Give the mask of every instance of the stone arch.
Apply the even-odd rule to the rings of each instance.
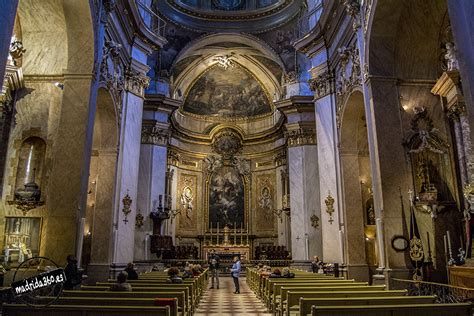
[[[172,85],[173,89],[171,93],[176,99],[182,99],[188,90],[199,76],[209,68],[217,64],[216,56],[232,55],[231,59],[248,70],[259,80],[270,95],[279,98],[282,92],[282,82],[283,78],[276,74],[278,72],[285,73],[285,67],[281,59],[269,45],[254,37],[246,34],[228,33],[222,33],[205,36],[190,43],[179,53],[174,62],[172,68],[185,59],[195,57],[179,74],[172,78]],[[222,47],[218,45],[224,42],[227,43],[232,43],[231,47]],[[268,63],[264,63],[266,58],[276,65],[270,67]]]

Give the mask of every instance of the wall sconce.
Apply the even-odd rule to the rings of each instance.
[[[136,217],[136,221],[135,224],[136,228],[141,228],[144,224],[144,217],[141,213],[140,209],[138,209]]]
[[[332,215],[334,212],[334,204],[335,200],[334,199],[331,195],[330,193],[329,193],[325,200],[326,208],[326,212],[329,214],[330,218],[328,221],[331,225],[332,224],[334,220],[333,221]]]
[[[128,194],[128,192],[125,197],[124,197],[122,201],[123,203],[123,207],[122,212],[124,213],[125,217],[123,220],[123,221],[126,225],[128,222],[127,215],[131,212],[131,208],[132,200]]]

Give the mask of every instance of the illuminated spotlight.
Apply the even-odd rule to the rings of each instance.
[[[64,89],[64,83],[56,82],[55,81],[54,85],[62,90]]]

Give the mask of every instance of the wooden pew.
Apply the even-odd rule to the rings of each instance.
[[[345,306],[323,306],[319,307],[315,306],[312,307],[312,316],[472,316],[472,306],[468,303],[458,303],[456,304],[435,304],[413,305],[381,305]]]
[[[286,286],[302,286],[313,287],[336,286],[366,286],[369,284],[366,282],[356,282],[353,280],[315,280],[313,281],[287,282],[280,282],[276,281],[269,285],[269,289],[265,296],[264,300],[268,306],[273,303],[277,301],[280,296],[280,291],[281,287]]]
[[[345,286],[335,286],[334,285],[330,286],[314,287],[308,286],[284,286],[280,288],[280,299],[277,311],[281,316],[287,305],[288,291],[308,291],[317,292],[317,291],[324,292],[353,291],[353,292],[376,291],[385,291],[385,285],[367,286],[353,286],[349,285]]]
[[[331,297],[332,298],[310,298],[300,297],[299,303],[294,310],[293,306],[285,312],[287,316],[294,315],[306,315],[311,314],[311,310],[312,306],[343,306],[350,305],[354,306],[363,305],[408,305],[435,304],[436,298],[435,296],[393,296],[371,297],[365,297],[356,296],[352,297],[345,297],[344,299]],[[356,293],[359,295],[362,293]]]
[[[196,305],[196,300],[194,296],[191,291],[191,287],[189,285],[181,284],[160,284],[159,286],[143,287],[132,287],[132,291],[128,293],[141,292],[148,292],[169,291],[173,292],[178,291],[184,291],[187,303],[190,307],[191,313],[195,309]],[[110,286],[90,286],[85,285],[81,286],[81,291],[101,291],[106,292],[117,293],[119,292],[113,291],[109,291]]]
[[[170,291],[166,289],[164,290],[156,290],[152,292],[131,292],[97,291],[66,290],[62,294],[61,298],[72,298],[76,297],[87,298],[92,297],[115,298],[119,298],[123,300],[127,300],[131,298],[144,299],[169,298],[177,297],[178,301],[178,308],[183,311],[184,315],[190,315],[193,306],[190,306],[190,302],[186,296],[186,291],[175,291],[177,290]]]
[[[86,305],[51,305],[47,307],[40,308],[36,308],[23,304],[4,304],[2,307],[2,316],[65,316],[63,315],[72,316],[170,316],[170,310],[169,306],[164,307],[162,306],[102,306]]]
[[[63,296],[58,298],[58,300],[54,302],[54,305],[85,305],[108,306],[155,306],[155,301],[157,297],[150,297],[146,298],[140,297],[114,297],[92,296],[94,297],[86,296],[73,296],[65,297]],[[159,298],[166,298],[176,300],[170,307],[170,312],[171,316],[185,315],[184,297],[184,293],[171,292],[173,293],[161,293]]]

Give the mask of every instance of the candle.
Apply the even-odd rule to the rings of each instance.
[[[447,232],[447,236],[448,250],[451,255],[451,253],[452,248],[451,245],[450,234],[449,229]]]
[[[217,246],[219,243],[219,222],[217,222],[217,234],[216,232],[217,240]]]
[[[249,245],[249,233],[247,229],[246,234],[246,245]]]
[[[339,230],[340,243],[341,251],[341,262],[344,262],[344,235],[342,230]]]
[[[431,253],[430,242],[429,232],[427,232],[427,239],[428,249],[428,253]]]
[[[448,254],[447,238],[446,234],[445,236],[444,234],[444,248],[446,258]]]

